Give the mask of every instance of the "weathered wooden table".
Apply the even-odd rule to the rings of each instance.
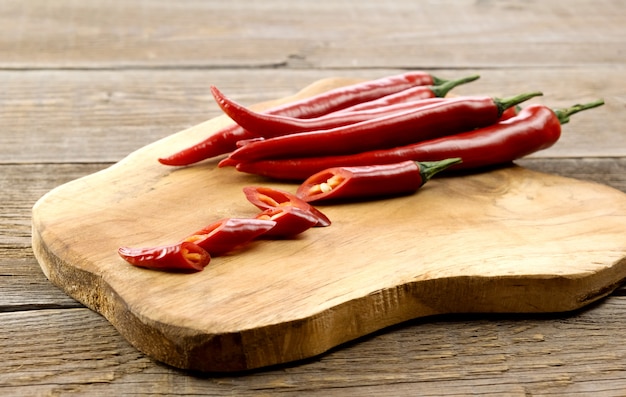
[[[455,92],[503,96],[534,89],[545,93],[538,101],[558,108],[603,97],[607,105],[572,119],[557,146],[517,162],[531,169],[606,184],[626,192],[626,68],[626,3],[619,1],[486,2],[344,1],[288,2],[130,2],[12,1],[0,3],[0,189],[2,196],[0,211],[0,395],[133,394],[206,395],[490,395],[623,395],[626,388],[626,304],[623,287],[591,307],[571,313],[532,315],[453,315],[414,320],[370,335],[306,361],[242,374],[192,374],[163,365],[135,350],[104,318],[68,297],[45,278],[31,248],[31,206],[53,187],[105,168],[145,145],[220,114],[207,89],[215,83],[238,101],[249,104],[290,95],[314,81],[326,77],[374,78],[407,70],[426,70],[444,78],[479,73],[482,79]]]

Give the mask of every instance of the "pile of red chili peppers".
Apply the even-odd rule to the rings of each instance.
[[[244,188],[245,196],[262,211],[255,218],[236,218],[220,220],[172,245],[152,248],[119,248],[119,255],[135,266],[174,271],[201,271],[213,256],[222,255],[255,240],[292,237],[314,226],[329,226],[331,220],[309,203],[364,199],[413,193],[436,174],[445,170],[473,170],[505,164],[551,146],[561,137],[561,125],[568,122],[571,114],[602,105],[603,100],[556,110],[537,104],[521,107],[522,103],[543,93],[529,92],[502,99],[485,96],[447,96],[454,87],[477,80],[480,76],[474,75],[455,80],[442,80],[425,72],[415,71],[342,87],[258,113],[232,100],[214,86],[211,91],[218,105],[235,122],[200,142],[159,161],[164,165],[183,166],[228,153],[220,162],[219,167],[233,166],[239,171],[284,180],[301,182],[296,194],[260,187]]]

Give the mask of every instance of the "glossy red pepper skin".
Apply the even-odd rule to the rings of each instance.
[[[446,96],[447,92],[438,93],[437,90],[433,91],[433,86],[417,86],[395,93],[390,94],[380,98],[354,105],[344,109],[342,109],[334,113],[339,114],[366,111],[399,104],[409,102],[419,101],[427,99],[440,97],[441,98]]]
[[[142,248],[120,247],[118,250],[119,255],[130,264],[139,267],[175,272],[195,272],[203,270],[209,263],[211,259],[210,255],[206,250],[191,242],[184,242],[163,246]]]
[[[461,159],[455,158],[429,163],[420,163],[411,160],[389,164],[331,168],[317,173],[308,178],[299,186],[296,195],[305,201],[312,202],[351,200],[361,200],[373,198],[404,195],[414,193],[437,173],[442,171],[452,165],[459,163]]]
[[[276,225],[276,221],[251,218],[226,218],[211,224],[187,237],[183,241],[194,243],[208,252],[214,257],[223,255],[250,242],[261,235],[270,230]]]
[[[503,121],[516,116],[521,110],[521,106],[515,106],[507,109],[503,112],[501,117],[500,117],[499,121]]]
[[[403,156],[416,156],[425,162],[456,152],[455,156],[463,157],[463,162],[453,169],[475,169],[504,164],[552,146],[561,138],[561,125],[557,116],[551,108],[541,105],[530,105],[524,109],[516,116],[501,122],[495,125],[453,136],[448,139],[437,139],[412,147],[400,148],[398,155]]]
[[[522,108],[519,106],[514,106],[504,110],[499,120],[500,122],[516,116]],[[239,162],[230,158],[225,158],[218,163],[219,167],[237,166]],[[424,106],[446,100],[445,98],[433,98],[429,99],[418,101],[422,103],[418,106]],[[258,167],[249,164],[244,164],[240,167],[242,172],[258,173],[252,170]],[[250,140],[238,142],[237,146],[242,147],[252,142],[264,140],[266,138],[255,138]],[[337,112],[327,116],[341,115]],[[270,168],[272,168],[271,164],[275,163],[271,160],[269,160]],[[302,179],[296,176],[292,179],[297,180]],[[259,164],[264,164],[266,161],[259,161]],[[289,177],[281,178],[282,179],[290,179]],[[281,159],[277,162],[280,163]]]
[[[434,98],[443,98],[455,87],[479,79],[478,74],[460,79],[448,81],[440,85],[418,86],[402,91],[402,95],[395,93],[391,99],[389,95],[377,100],[370,101],[350,107],[351,111],[347,112],[343,109],[337,112],[328,113],[319,117],[307,118],[300,118],[255,112],[229,99],[216,87],[212,86],[211,91],[220,108],[234,121],[239,125],[256,136],[268,138],[303,132],[328,129],[342,126],[396,113],[404,110],[413,109],[437,102]],[[354,110],[355,106],[367,106],[366,110]],[[384,106],[380,102],[394,102]]]
[[[361,111],[347,112],[335,112],[318,117],[306,119],[255,112],[227,98],[216,87],[211,87],[214,96],[220,107],[232,120],[255,136],[265,138],[270,138],[304,132],[329,129],[356,123],[415,109],[446,100],[442,98],[431,98],[394,104]],[[258,141],[259,138],[246,140],[237,142],[237,147],[243,146],[242,143]]]
[[[267,187],[262,187],[248,186],[243,189],[245,195],[249,202],[261,210],[265,210],[279,207],[292,206],[308,212],[316,218],[317,222],[315,226],[323,227],[331,225],[330,219],[319,210],[295,195],[281,190]]]
[[[319,219],[309,211],[303,210],[299,208],[291,206],[280,206],[266,209],[256,216],[257,219],[268,219],[277,222],[275,226],[263,234],[260,238],[282,239],[287,238],[291,238],[315,226]]]
[[[427,73],[419,71],[415,71],[368,81],[330,90],[314,96],[269,109],[265,113],[304,118],[320,116],[324,114],[377,98],[415,86],[435,84],[442,81]],[[257,137],[238,125],[234,124],[214,133],[202,141],[169,156],[157,159],[164,165],[180,166],[188,165],[236,150],[236,142]]]
[[[240,163],[236,166],[239,171],[251,173],[284,180],[303,180],[316,173],[331,167],[352,166],[395,163],[407,160],[424,161],[432,161],[452,157],[461,157],[463,162],[451,168],[456,169],[472,169],[505,164],[551,146],[561,137],[561,124],[567,121],[556,112],[543,105],[531,105],[519,111],[517,115],[494,125],[455,135],[390,149],[365,152],[354,155],[319,157]],[[598,106],[603,102],[599,101],[583,108]]]
[[[269,159],[317,156],[331,156],[357,153],[365,151],[395,147],[454,134],[487,126],[498,122],[504,110],[541,93],[530,93],[505,100],[507,104],[504,108],[502,102],[490,97],[460,97],[429,105],[424,107],[341,127],[325,130],[300,133],[253,142],[238,149],[230,154],[229,159],[241,162],[248,162]]]

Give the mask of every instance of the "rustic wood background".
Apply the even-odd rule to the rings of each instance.
[[[626,385],[626,292],[622,287],[605,300],[579,312],[550,315],[455,315],[418,320],[387,329],[307,361],[251,373],[230,375],[191,374],[159,364],[132,348],[105,319],[64,295],[44,278],[30,247],[30,210],[37,199],[56,186],[107,167],[137,148],[220,114],[207,89],[213,83],[236,100],[248,104],[289,95],[317,79],[334,76],[372,78],[410,69],[423,69],[446,79],[479,72],[481,79],[454,92],[505,96],[539,88],[545,95],[537,100],[557,108],[604,97],[606,106],[573,117],[557,146],[519,162],[528,168],[604,183],[626,192],[626,3],[620,0],[490,1],[376,1],[318,0],[314,2],[273,0],[257,1],[81,1],[5,0],[0,3],[0,248],[0,395],[126,394],[206,395],[522,395],[623,395]]]

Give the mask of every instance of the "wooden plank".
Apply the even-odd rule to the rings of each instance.
[[[245,103],[254,103],[291,95],[327,73],[316,71],[296,71],[287,75],[274,71],[170,71],[62,71],[0,72],[0,82],[5,89],[0,92],[0,104],[3,110],[0,114],[0,122],[3,127],[0,137],[0,162],[96,162],[117,161],[129,153],[156,140],[214,117],[220,113],[209,91],[209,84],[218,85]],[[355,77],[373,75],[370,71],[355,72]],[[381,75],[397,72],[384,70],[374,74]]]
[[[20,249],[16,248],[7,249],[0,246],[0,256],[2,260],[0,271],[0,312],[13,312],[25,310],[37,310],[47,308],[67,308],[84,307],[82,305],[51,284],[41,271],[40,267],[33,255],[31,248]]]
[[[444,316],[408,322],[368,336],[329,353],[294,365],[277,367],[257,372],[218,376],[213,374],[197,376],[156,363],[133,348],[103,318],[87,309],[44,310],[13,313],[0,313],[0,349],[3,353],[0,369],[0,387],[5,395],[83,394],[88,395],[123,395],[132,394],[250,396],[267,394],[291,396],[306,395],[317,396],[374,395],[391,396],[413,394],[417,389],[422,396],[495,395],[549,395],[588,396],[591,392],[619,396],[626,387],[626,337],[622,331],[626,322],[626,297],[620,296],[607,298],[589,310],[555,316],[527,315],[502,315]]]
[[[0,114],[0,148],[0,162],[105,162],[118,161],[129,153],[152,142],[209,119],[221,113],[209,93],[208,85],[216,85],[232,98],[247,105],[293,94],[318,79],[336,77],[374,78],[401,72],[385,69],[352,71],[270,70],[107,71],[66,71],[0,72],[0,105],[3,110]],[[626,99],[626,69],[609,66],[591,68],[506,70],[435,70],[433,74],[445,78],[456,78],[477,73],[483,76],[477,81],[454,91],[459,94],[483,94],[497,96],[508,96],[523,92],[541,90],[545,96],[530,101],[558,108],[603,97],[607,105],[573,116],[571,122],[565,126],[562,138],[554,147],[535,155],[539,157],[626,156],[626,134],[620,133],[626,123],[626,113],[621,110]]]
[[[350,0],[318,0],[313,7],[295,4],[286,0],[186,2],[182,3],[106,1],[77,4],[71,0],[50,2],[43,0],[8,0],[2,2],[0,16],[0,68],[32,68],[171,67],[218,67],[361,68],[434,67],[549,67],[607,63],[624,64],[626,58],[623,49],[626,24],[624,3],[618,0],[601,0],[590,2],[583,0],[545,4],[519,0],[506,2],[468,1],[415,2],[410,0],[373,2],[356,7]]]
[[[29,310],[71,301],[43,279],[28,248],[30,207],[40,191],[109,165],[75,162],[117,161],[136,148],[216,115],[202,82],[215,73],[229,74],[235,98],[250,103],[284,96],[327,74],[366,77],[391,68],[474,71],[492,70],[507,77],[493,84],[493,93],[509,94],[511,75],[524,90],[529,82],[542,82],[563,72],[568,78],[551,83],[563,106],[581,95],[593,99],[600,93],[607,98],[606,112],[599,119],[576,118],[566,129],[576,144],[568,142],[523,163],[525,167],[603,182],[625,191],[623,159],[609,157],[626,146],[614,138],[623,132],[624,76],[624,4],[621,0],[592,2],[462,1],[423,2],[405,1],[352,2],[345,0],[316,2],[315,9],[292,2],[269,0],[262,2],[126,2],[122,0],[85,2],[62,0],[56,2],[7,0],[0,3],[0,68],[18,70],[19,74],[0,74],[0,182],[3,200],[0,209],[0,311]],[[443,395],[483,394],[534,395],[622,395],[624,390],[623,287],[606,301],[574,316],[522,317],[496,316],[450,317],[411,322],[357,342],[319,358],[295,365],[232,377],[194,376],[155,363],[129,346],[105,320],[86,309],[0,313],[0,351],[8,353],[0,365],[0,395],[53,395],[74,393],[92,395],[152,394],[277,395],[395,395],[402,394]],[[162,70],[162,77],[145,77],[140,69]],[[602,127],[581,129],[581,134],[570,132],[579,123]],[[137,80],[112,74],[113,69],[133,73]],[[596,156],[607,158],[571,158],[564,152]],[[101,69],[95,74],[83,74],[80,68]],[[36,69],[58,69],[38,75]],[[605,75],[596,82],[594,72]]]
[[[59,307],[80,307],[80,304],[50,284],[41,271],[40,267],[33,255],[31,244],[31,210],[35,202],[48,191],[58,185],[99,170],[108,165],[102,164],[83,164],[79,165],[65,164],[52,166],[44,164],[30,164],[26,165],[0,165],[0,191],[2,191],[2,206],[0,206],[0,257],[2,261],[0,272],[0,312]]]
[[[580,180],[592,181],[611,186],[624,192],[626,192],[626,159],[624,158],[604,158],[598,159],[590,158],[552,159],[530,158],[517,161],[516,163],[524,167],[542,172],[574,178]]]
[[[0,248],[30,248],[31,228],[31,213],[32,207],[39,198],[55,187],[75,179],[99,171],[111,164],[64,164],[52,166],[48,164],[6,165],[1,165],[0,182],[0,190],[3,196],[3,204],[0,208]]]

